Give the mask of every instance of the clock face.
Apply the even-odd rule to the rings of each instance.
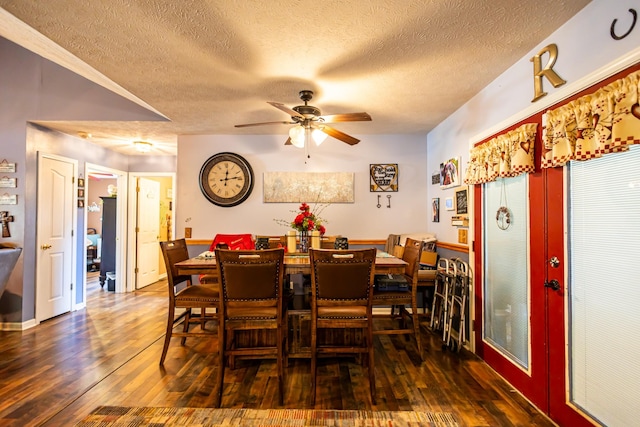
[[[227,207],[238,205],[248,198],[252,191],[254,182],[252,169],[248,162],[242,157],[236,154],[227,152],[214,155],[205,161],[200,172],[200,187],[203,194],[207,199],[218,206]]]

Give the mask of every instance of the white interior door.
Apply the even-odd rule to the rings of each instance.
[[[36,317],[39,322],[70,311],[72,303],[73,239],[73,209],[75,209],[75,199],[74,195],[75,185],[73,179],[77,163],[73,160],[40,154],[38,161],[37,218],[36,299]]]
[[[138,183],[137,246],[136,250],[137,258],[136,288],[142,288],[159,280],[159,246],[158,242],[160,230],[160,183],[147,178],[138,178]]]

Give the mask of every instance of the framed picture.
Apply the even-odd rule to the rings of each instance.
[[[432,222],[439,222],[440,201],[440,199],[438,198],[433,198],[432,201]]]
[[[458,243],[465,244],[469,243],[468,242],[468,230],[463,228],[459,229],[458,230]]]
[[[85,207],[85,203],[84,199],[78,199],[77,202],[77,207],[79,208],[83,208]]]
[[[440,188],[444,189],[445,188],[457,187],[457,186],[461,185],[460,176],[460,158],[451,158],[445,162],[440,164]]]
[[[449,197],[445,199],[445,209],[449,211],[454,210],[454,202],[452,197]]]
[[[399,174],[398,164],[370,164],[370,192],[398,192],[398,172]]]
[[[432,185],[435,185],[440,184],[440,174],[441,173],[437,172],[433,174],[432,175]]]
[[[456,201],[456,213],[459,214],[464,214],[468,213],[467,200],[467,190],[465,187],[464,189],[456,191],[455,195]]]
[[[77,193],[78,191],[77,197],[80,198],[84,198],[84,195],[85,193],[83,188],[78,188]]]
[[[79,188],[84,188],[85,184],[84,178],[78,178],[78,179],[77,183]]]

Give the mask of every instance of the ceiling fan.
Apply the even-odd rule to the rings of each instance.
[[[284,145],[294,145],[298,147],[304,147],[304,142],[310,135],[318,146],[327,136],[331,136],[348,144],[353,145],[357,144],[360,140],[325,124],[329,123],[359,121],[370,121],[372,120],[369,114],[365,112],[328,115],[322,115],[319,108],[307,104],[313,98],[313,91],[307,90],[301,90],[298,95],[305,104],[289,108],[282,103],[274,102],[268,102],[268,103],[291,116],[291,121],[277,121],[235,125],[237,128],[245,127],[278,124],[293,124],[297,125],[290,129],[289,137]]]

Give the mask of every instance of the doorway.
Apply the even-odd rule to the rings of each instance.
[[[140,289],[166,277],[166,270],[158,242],[172,239],[174,235],[174,226],[173,219],[174,203],[175,173],[145,172],[130,172],[129,177],[129,208],[128,244],[131,266],[128,271],[128,291]],[[149,203],[156,203],[152,210],[149,206]],[[157,200],[154,196],[157,191]]]
[[[85,217],[85,228],[82,232],[86,246],[95,246],[90,254],[88,249],[84,248],[86,265],[83,269],[83,287],[84,301],[86,301],[87,277],[98,273],[102,287],[106,291],[110,289],[115,292],[125,292],[126,288],[124,284],[126,276],[127,257],[126,248],[127,219],[126,214],[126,203],[128,192],[127,179],[127,172],[102,166],[96,164],[86,163],[84,172],[86,197],[84,213]],[[114,202],[114,213],[109,215],[110,229],[106,236],[103,227],[105,211],[104,198]],[[90,265],[88,259],[88,255],[97,255]],[[95,233],[91,238],[89,232]]]

